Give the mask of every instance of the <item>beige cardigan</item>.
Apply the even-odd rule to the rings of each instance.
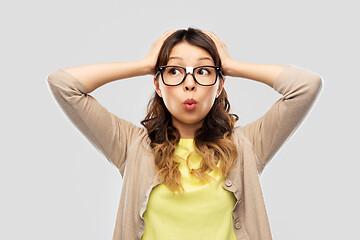
[[[317,74],[294,65],[288,65],[282,71],[274,82],[273,88],[282,95],[262,117],[244,126],[235,127],[233,131],[233,140],[238,147],[239,155],[237,161],[222,186],[227,190],[233,192],[237,200],[233,210],[234,230],[239,240],[271,240],[272,236],[259,179],[264,168],[280,148],[293,134],[302,122],[320,94],[323,84],[322,78]],[[92,144],[99,151],[113,164],[117,167],[123,180],[121,195],[114,232],[113,240],[139,240],[145,231],[145,223],[142,215],[146,209],[150,193],[153,187],[161,183],[159,179],[155,179],[156,171],[146,129],[118,117],[110,112],[93,97],[87,93],[81,82],[62,69],[58,69],[50,74],[47,80],[54,98],[72,122]]]

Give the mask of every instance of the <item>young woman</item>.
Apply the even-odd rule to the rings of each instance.
[[[123,179],[123,185],[113,239],[120,240],[140,239],[149,240],[181,239],[232,240],[238,239],[269,240],[272,236],[260,185],[259,177],[265,167],[280,148],[296,130],[315,102],[322,88],[323,82],[319,75],[294,65],[258,64],[241,62],[231,59],[224,44],[211,32],[190,28],[186,30],[167,31],[154,43],[145,59],[129,62],[92,64],[56,70],[47,77],[53,96],[74,124],[101,153],[118,169]],[[154,75],[155,93],[148,106],[148,112],[140,127],[111,113],[89,94],[97,88],[109,82],[142,75]],[[235,126],[237,115],[229,113],[230,107],[224,87],[225,76],[247,78],[264,83],[283,95],[262,117],[244,126]]]

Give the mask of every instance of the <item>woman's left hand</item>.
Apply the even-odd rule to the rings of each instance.
[[[218,51],[220,55],[222,67],[224,75],[228,75],[231,63],[233,60],[228,53],[226,44],[221,41],[213,32],[209,31],[201,31],[203,32],[209,36],[215,43]]]

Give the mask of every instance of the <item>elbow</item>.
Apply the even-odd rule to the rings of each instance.
[[[321,92],[322,88],[323,90],[324,81],[322,76],[321,75],[306,69],[303,69],[303,73],[302,77],[305,84],[306,85],[308,86],[308,89],[310,89],[315,92]]]
[[[324,81],[322,77],[321,76],[317,74],[313,74],[311,78],[308,78],[308,88],[309,94],[313,96],[314,99],[317,99],[321,93],[324,85]]]
[[[317,94],[318,96],[322,90],[324,85],[324,81],[322,77],[320,75],[316,75],[314,78],[313,83],[313,87]]]
[[[48,73],[47,79],[48,80],[46,80],[48,84],[53,84],[53,85],[57,83],[59,76],[58,77],[59,71],[59,69],[58,69],[54,71],[49,74]]]

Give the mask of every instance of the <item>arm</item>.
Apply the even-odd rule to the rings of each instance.
[[[157,40],[153,43],[149,53],[145,58],[137,61],[128,62],[106,63],[99,63],[83,65],[64,69],[64,71],[70,74],[79,81],[84,87],[87,93],[90,93],[99,87],[110,82],[126,78],[151,74],[153,73],[159,51],[165,39],[175,31],[167,31]]]
[[[206,32],[216,44],[221,58],[224,74],[229,76],[246,78],[261,82],[271,87],[282,95],[263,116],[251,123],[234,129],[235,133],[244,136],[250,143],[254,150],[256,157],[258,173],[261,174],[264,168],[269,162],[280,148],[294,133],[302,123],[316,101],[323,87],[323,81],[320,75],[305,69],[292,65],[287,66],[271,64],[259,64],[238,62],[232,59],[225,48],[227,46],[219,40],[216,35],[211,32]]]
[[[231,61],[226,67],[225,71],[227,75],[235,77],[247,78],[252,80],[261,82],[273,88],[274,82],[279,73],[286,67],[282,65],[270,64],[260,64],[241,62],[235,61]]]
[[[123,177],[126,163],[126,154],[129,143],[140,134],[144,130],[125,120],[118,117],[110,112],[88,93],[109,82],[119,79],[152,73],[153,60],[157,57],[156,53],[162,44],[165,35],[154,43],[149,54],[145,59],[137,61],[120,63],[104,63],[84,65],[65,69],[59,69],[49,74],[47,80],[52,94],[59,105],[66,115],[75,126],[90,142],[95,148],[99,151],[113,164],[118,168]]]
[[[78,130],[88,139],[91,144],[109,160],[113,164],[120,170],[122,176],[124,172],[125,154],[129,142],[131,142],[131,138],[139,134],[140,129],[132,123],[118,117],[109,111],[104,107],[93,97],[89,95],[85,87],[82,82],[67,71],[59,69],[49,75],[47,79],[51,91],[55,99],[65,114]],[[86,78],[81,79],[86,83]]]
[[[318,75],[308,70],[293,65],[286,66],[275,79],[272,87],[283,96],[275,102],[272,106],[263,116],[251,123],[237,129],[245,138],[249,140],[254,149],[257,159],[257,168],[260,175],[264,168],[266,166],[281,147],[294,133],[302,123],[316,101],[321,91],[323,84],[322,78]]]
[[[81,82],[85,89],[86,93],[90,93],[99,87],[110,82],[117,80],[138,76],[147,75],[151,73],[151,68],[146,60],[140,60],[139,61],[125,62],[102,63],[98,63],[78,66],[64,69],[64,71],[68,73]]]
[[[241,62],[233,60],[226,49],[226,45],[212,32],[208,31],[202,31],[205,33],[213,40],[216,46],[220,56],[222,65],[221,67],[224,74],[229,76],[245,78],[261,82],[268,85],[268,86],[273,87],[274,82],[279,73],[286,67],[282,65],[272,64],[260,64]]]

